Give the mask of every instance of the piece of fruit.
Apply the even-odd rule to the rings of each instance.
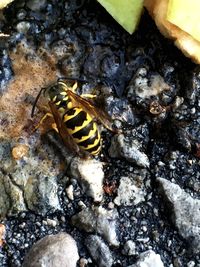
[[[125,30],[131,34],[134,32],[139,22],[141,15],[141,14],[143,7],[143,0],[97,0],[110,14]]]
[[[169,0],[167,14],[167,20],[180,28],[184,31],[191,35],[192,37],[198,41],[200,41],[200,0]]]
[[[13,1],[14,0],[0,0],[0,9],[1,9],[7,6],[7,5]]]
[[[155,21],[156,24],[161,33],[166,37],[172,39],[177,47],[182,50],[182,51],[186,56],[191,58],[195,63],[200,64],[200,42],[198,41],[191,35],[186,32],[179,27],[172,23],[167,20],[167,16],[169,0],[144,0],[144,5],[147,9],[150,14]],[[182,3],[186,1],[188,0],[184,0]]]

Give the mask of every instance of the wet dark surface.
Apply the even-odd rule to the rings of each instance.
[[[199,165],[198,152],[200,141],[199,133],[200,127],[200,75],[199,68],[187,59],[167,40],[159,33],[150,17],[145,13],[137,31],[131,36],[127,33],[94,1],[43,1],[35,8],[27,1],[14,1],[11,6],[4,10],[5,20],[0,23],[1,31],[10,35],[7,41],[3,42],[0,54],[0,93],[5,94],[7,82],[11,79],[13,74],[9,54],[22,39],[37,52],[42,47],[54,54],[57,60],[56,65],[62,76],[75,77],[86,80],[91,84],[95,86],[102,84],[110,87],[112,95],[117,99],[116,103],[121,107],[120,99],[128,100],[134,116],[129,120],[130,124],[124,123],[124,129],[133,129],[137,126],[146,123],[148,130],[144,135],[138,134],[140,142],[145,145],[147,155],[150,161],[150,167],[143,176],[145,188],[147,193],[145,201],[133,207],[118,206],[119,218],[117,222],[117,233],[120,243],[120,248],[111,248],[115,261],[114,266],[127,266],[136,262],[137,255],[127,256],[122,254],[123,244],[130,239],[135,241],[138,254],[151,248],[160,255],[165,267],[187,266],[188,262],[193,259],[197,267],[200,263],[199,256],[187,252],[188,246],[187,242],[182,239],[173,225],[157,190],[156,178],[161,176],[169,180],[173,179],[183,189],[199,198],[200,187],[199,178]],[[50,213],[45,217],[31,212],[23,212],[17,216],[7,217],[3,222],[6,226],[6,243],[1,250],[0,266],[4,267],[15,266],[21,266],[24,256],[33,243],[45,235],[65,231],[71,234],[78,243],[80,257],[90,257],[83,241],[88,234],[71,226],[70,217],[80,211],[79,200],[83,201],[86,206],[91,206],[92,200],[82,193],[80,185],[73,179],[75,199],[72,201],[67,198],[62,182],[59,183],[59,199],[62,208],[60,212]],[[127,176],[131,173],[142,171],[139,167],[122,159],[112,159],[107,155],[112,133],[103,133],[104,145],[101,160],[106,161],[105,174],[105,182],[119,184],[121,176]],[[149,84],[155,74],[163,77],[168,89],[149,97],[140,97],[137,93],[129,94],[130,87],[135,85],[135,81],[138,76],[137,71],[143,67],[146,71],[142,79],[147,79]],[[157,101],[164,111],[157,115],[149,113],[152,101]],[[107,207],[117,194],[110,196],[105,193],[103,206]],[[59,221],[55,227],[50,226],[44,222],[47,217]],[[184,105],[174,108],[177,95],[184,98]],[[160,168],[159,161],[166,163]],[[87,266],[96,266],[94,261]],[[48,135],[44,140],[48,144]],[[108,109],[113,107],[108,102]]]

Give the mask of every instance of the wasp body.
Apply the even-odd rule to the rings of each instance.
[[[58,130],[63,140],[67,146],[79,148],[79,150],[83,151],[92,155],[96,155],[100,152],[101,148],[101,138],[96,122],[93,120],[97,119],[101,121],[104,125],[104,126],[113,131],[112,127],[110,126],[110,122],[109,118],[101,109],[97,108],[91,100],[82,97],[73,92],[77,84],[70,88],[63,81],[59,81],[50,87],[44,88],[45,92],[49,100],[49,106]],[[34,114],[34,110],[38,99],[41,93],[39,93],[37,97],[34,105],[32,111],[32,115]]]

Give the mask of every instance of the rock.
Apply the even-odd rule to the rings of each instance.
[[[56,177],[49,174],[49,176],[45,176],[42,174],[33,178],[31,177],[30,176],[25,187],[25,189],[24,196],[29,209],[35,211],[39,214],[45,214],[49,211],[51,210],[52,212],[61,209],[57,193],[58,187],[57,183],[57,179]]]
[[[30,23],[25,21],[20,21],[22,22],[19,22],[16,26],[17,31],[20,33],[26,34],[30,28],[31,26],[31,24]]]
[[[124,135],[122,134],[118,135],[116,135],[112,138],[110,150],[109,148],[109,155],[112,157],[122,157],[129,161],[130,162],[132,162],[138,165],[139,166],[146,167],[144,168],[149,167],[149,162],[148,158],[145,153],[141,152],[136,144],[132,144],[127,142]]]
[[[109,149],[109,155],[114,158],[117,157],[121,157],[126,159],[127,161],[132,162],[139,166],[146,168],[149,168],[149,160],[147,156],[144,151],[149,140],[148,135],[148,128],[146,124],[139,126],[132,130],[132,132],[130,133],[116,135],[112,138],[111,143],[111,145]]]
[[[61,266],[64,267],[76,267],[76,264],[79,258],[77,246],[75,240],[69,235],[65,233],[58,233],[60,234],[46,236],[34,244],[33,246],[25,257],[22,267],[59,267]]]
[[[133,256],[131,255],[136,255],[136,245],[134,241],[130,240],[128,240],[124,245],[124,247],[122,251],[122,252],[124,255]]]
[[[98,265],[100,267],[111,267],[113,263],[113,260],[112,255],[109,248],[103,241],[100,237],[95,235],[90,235],[92,236],[87,237],[85,241],[85,243],[92,257]]]
[[[8,215],[12,215],[17,214],[22,211],[27,209],[23,198],[23,191],[17,185],[13,183],[12,178],[10,175],[6,175],[1,172],[0,173],[0,184],[1,182],[0,191],[0,218],[3,219]]]
[[[138,68],[129,85],[127,89],[128,91],[128,99],[135,104],[140,106],[141,109],[142,107],[146,112],[150,112],[149,108],[152,102],[155,101],[161,104],[165,107],[171,102],[172,102],[177,90],[179,86],[177,79],[175,79],[175,70],[173,65],[168,65],[166,64],[164,69],[165,77],[162,76],[158,73],[149,71],[147,66]]]
[[[171,216],[172,220],[174,224],[177,228],[181,236],[187,241],[189,245],[189,249],[194,253],[200,253],[200,200],[192,198],[190,195],[183,190],[177,185],[167,180],[162,178],[158,178],[159,186],[160,184],[161,193],[167,200],[170,206]]]
[[[110,244],[114,246],[118,246],[119,244],[116,233],[116,218],[118,217],[118,213],[115,209],[111,210],[107,210],[104,208],[100,206],[101,207],[92,207],[91,209],[87,208],[84,209],[80,212],[72,217],[72,224],[78,228],[90,233],[94,232],[99,234],[104,237],[106,241]]]
[[[139,259],[136,264],[134,264],[130,266],[127,267],[164,267],[163,262],[161,260],[160,255],[155,253],[154,251],[150,250],[144,252],[139,255]]]
[[[66,192],[67,196],[70,200],[74,200],[74,192],[73,191],[74,189],[72,184],[71,184],[66,188]]]
[[[0,217],[3,218],[7,215],[15,215],[22,211],[30,210],[43,215],[50,211],[53,212],[61,209],[57,192],[58,191],[57,176],[59,173],[59,168],[52,169],[53,165],[59,166],[58,159],[54,158],[55,162],[51,162],[50,157],[48,159],[43,157],[42,162],[40,152],[35,156],[32,155],[31,149],[28,154],[23,154],[23,156],[16,159],[13,155],[13,150],[16,146],[12,149],[12,146],[3,141],[0,144],[0,170],[0,180],[1,184],[0,193]]]
[[[144,191],[144,186],[142,182],[141,177],[136,177],[133,175],[128,176],[130,177],[121,177],[119,187],[117,191],[117,196],[114,200],[114,203],[119,206],[119,205],[123,205],[127,206],[136,205],[141,202],[144,201],[145,192]]]
[[[103,194],[103,182],[104,176],[103,167],[103,163],[93,159],[83,160],[79,158],[74,158],[71,163],[70,167],[71,175],[78,180],[81,184],[85,193],[93,198],[95,202],[99,202],[102,200]]]
[[[27,7],[34,11],[38,11],[45,7],[46,3],[46,0],[31,0],[27,1]]]

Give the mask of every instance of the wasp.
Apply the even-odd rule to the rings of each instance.
[[[74,92],[78,86],[78,82],[74,82],[73,86],[69,86],[63,79],[58,79],[58,81],[52,85],[48,87],[41,89],[36,98],[32,110],[31,115],[33,118],[36,105],[43,91],[44,95],[48,100],[48,105],[51,111],[44,115],[39,124],[41,124],[47,116],[53,117],[56,127],[53,128],[59,133],[63,140],[65,144],[73,150],[77,152],[82,152],[92,156],[98,155],[101,150],[102,142],[99,130],[96,121],[100,121],[106,128],[116,133],[116,129],[113,128],[111,119],[102,109],[96,106],[93,99],[97,96],[88,94],[83,95],[79,95]]]

